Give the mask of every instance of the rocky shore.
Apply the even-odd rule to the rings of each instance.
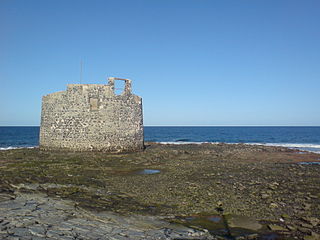
[[[148,143],[144,152],[118,154],[42,152],[38,149],[20,149],[0,151],[0,239],[302,239],[309,240],[320,239],[320,155],[286,148],[238,144],[207,144],[167,145]]]
[[[0,224],[1,229],[0,234],[0,239],[23,239],[27,240],[34,239],[34,240],[53,239],[69,240],[74,239],[215,239],[206,231],[196,230],[179,225],[169,223],[158,217],[137,215],[129,216],[122,216],[107,212],[100,213],[87,211],[83,209],[75,207],[74,202],[55,198],[51,198],[43,194],[30,194],[18,193],[15,198],[8,201],[1,201],[0,204],[1,217]]]

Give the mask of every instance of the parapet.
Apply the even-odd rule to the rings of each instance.
[[[45,150],[89,151],[119,152],[124,151],[135,151],[142,150],[144,147],[142,100],[139,96],[132,94],[131,85],[131,80],[111,77],[106,85],[100,84],[68,84],[67,89],[68,90],[49,94],[43,97],[42,102],[41,122],[40,131],[40,149]],[[115,93],[115,80],[120,80],[125,81],[125,86],[123,91],[120,95]]]

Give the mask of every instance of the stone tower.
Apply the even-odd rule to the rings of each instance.
[[[42,103],[41,124],[40,131],[40,149],[45,150],[89,151],[119,152],[124,151],[137,151],[144,149],[142,102],[142,98],[131,93],[131,80],[127,79],[113,78],[108,78],[108,85],[96,84],[69,84],[66,91],[57,92],[42,97]],[[125,81],[125,87],[122,93],[118,95],[115,92],[115,80]]]

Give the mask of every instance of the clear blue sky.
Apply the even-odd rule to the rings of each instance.
[[[68,83],[79,83],[80,58],[84,60],[83,83],[105,83],[108,76],[122,77],[132,79],[134,92],[143,97],[144,117],[144,125],[320,125],[320,0],[313,0],[164,0],[82,0],[0,0],[0,125],[40,125],[41,96],[54,92],[65,90]]]

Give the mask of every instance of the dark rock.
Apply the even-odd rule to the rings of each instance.
[[[302,220],[312,225],[313,226],[317,226],[320,222],[320,220],[318,218],[312,217],[303,217]]]
[[[300,227],[298,227],[298,231],[302,232],[300,233],[311,234],[312,231],[308,228]]]
[[[271,224],[267,226],[269,227],[268,228],[272,231],[289,231],[287,229],[279,225]]]

